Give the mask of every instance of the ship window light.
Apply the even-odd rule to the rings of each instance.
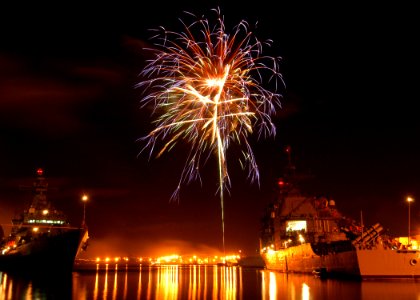
[[[299,231],[304,230],[306,233],[307,227],[306,221],[302,220],[298,220],[296,221],[288,221],[287,224],[286,231]]]
[[[38,223],[47,224],[64,224],[64,221],[62,220],[56,220],[40,219],[42,220],[34,219],[30,219],[29,218],[28,223],[36,223],[40,224]]]
[[[305,241],[304,237],[300,234],[299,235],[299,241],[302,243],[306,242]]]

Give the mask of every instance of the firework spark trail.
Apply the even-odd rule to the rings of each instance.
[[[148,49],[154,54],[154,58],[148,61],[140,75],[145,78],[137,84],[147,92],[141,101],[143,107],[150,104],[153,108],[152,115],[158,116],[153,121],[156,127],[146,136],[139,140],[147,140],[145,147],[141,150],[150,149],[150,156],[155,151],[156,143],[160,140],[164,143],[157,155],[158,157],[175,146],[180,141],[187,141],[191,147],[176,189],[170,199],[178,201],[181,184],[201,179],[199,171],[213,152],[217,155],[219,179],[218,191],[220,196],[222,216],[223,250],[225,250],[224,229],[224,190],[228,191],[230,186],[226,155],[230,144],[234,142],[240,147],[242,154],[238,161],[243,169],[247,168],[251,182],[259,181],[259,172],[253,152],[247,138],[255,130],[259,137],[275,136],[276,130],[271,118],[280,106],[281,94],[276,92],[279,85],[284,87],[282,76],[279,71],[279,57],[262,56],[263,44],[250,32],[247,21],[242,21],[234,27],[232,36],[226,32],[224,22],[219,9],[214,9],[217,15],[217,24],[212,28],[207,19],[194,17],[194,21],[189,25],[181,21],[184,27],[184,32],[167,31],[163,28],[154,36],[156,49]],[[264,88],[263,83],[274,85],[274,92]],[[271,41],[267,41],[264,45],[271,46]]]

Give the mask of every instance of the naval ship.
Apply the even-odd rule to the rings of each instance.
[[[300,188],[295,166],[291,162],[289,146],[286,150],[289,156],[288,165],[284,173],[277,183],[277,190],[275,199],[267,206],[263,215],[260,240],[260,253],[267,269],[281,272],[294,273],[310,273],[324,277],[347,277],[363,279],[376,278],[409,278],[420,277],[420,250],[410,244],[404,245],[398,239],[385,234],[383,228],[379,222],[369,227],[362,225],[362,220],[358,221],[347,217],[338,210],[334,199],[304,194]]]
[[[83,222],[80,226],[72,226],[63,212],[55,208],[47,198],[48,185],[42,168],[37,170],[36,178],[31,188],[34,193],[32,200],[26,208],[20,213],[13,217],[10,224],[2,224],[0,233],[2,233],[0,245],[0,271],[31,272],[71,271],[73,267],[76,256],[82,251],[86,250],[89,238],[87,225]],[[5,236],[4,232],[9,232]]]

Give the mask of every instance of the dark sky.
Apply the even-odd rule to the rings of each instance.
[[[241,2],[224,1],[173,1],[171,5],[157,1],[147,4],[118,2],[97,6],[73,3],[49,5],[36,3],[2,7],[0,14],[0,222],[5,224],[30,195],[19,189],[19,185],[30,185],[38,167],[43,167],[53,189],[49,195],[56,205],[66,210],[75,223],[81,222],[83,207],[80,200],[82,193],[88,193],[91,198],[86,207],[92,245],[86,255],[142,255],[201,252],[209,252],[222,249],[220,202],[217,193],[216,165],[210,160],[203,171],[203,186],[196,182],[182,188],[179,204],[168,201],[179,179],[188,145],[182,145],[158,159],[150,159],[146,153],[139,154],[142,144],[136,141],[151,129],[149,111],[140,109],[140,91],[135,88],[145,57],[142,49],[151,34],[148,30],[160,26],[178,31],[184,10],[212,19],[211,8],[220,7],[228,30],[245,18],[251,26],[258,24],[254,34],[261,39],[272,39],[274,43],[268,54],[283,57],[281,69],[286,83],[282,107],[275,119],[277,134],[275,139],[251,139],[261,174],[260,185],[250,183],[234,163],[230,164],[232,187],[225,199],[226,250],[254,254],[258,247],[258,233],[263,207],[273,199],[274,183],[284,159],[283,148],[290,143],[298,167],[315,175],[309,187],[316,193],[332,197],[343,214],[358,218],[362,210],[365,224],[381,223],[394,234],[405,235],[407,228],[407,194],[420,199],[420,180],[418,96],[418,20],[413,7],[380,3],[368,6],[352,2],[330,5],[308,4],[298,1],[262,1],[248,6]],[[417,230],[420,205],[416,200],[412,205],[412,231]]]

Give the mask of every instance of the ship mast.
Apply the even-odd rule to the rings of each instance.
[[[30,207],[36,209],[42,209],[47,207],[48,203],[46,195],[48,188],[48,184],[45,179],[43,175],[43,170],[44,169],[41,168],[37,169],[37,176],[36,180],[33,185],[35,194],[33,200]]]
[[[284,169],[284,170],[283,174],[278,183],[281,190],[281,193],[285,192],[289,192],[295,187],[296,183],[296,168],[292,161],[292,150],[290,145],[287,145],[284,150],[287,156],[287,163]]]

